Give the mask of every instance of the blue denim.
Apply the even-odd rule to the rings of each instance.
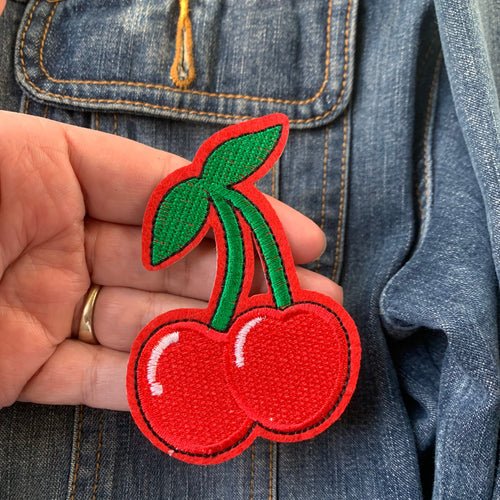
[[[128,414],[94,409],[16,404],[0,411],[0,498],[16,498],[363,499],[500,499],[499,447],[499,379],[498,280],[500,265],[500,120],[498,89],[500,80],[499,5],[481,0],[372,0],[256,1],[190,1],[196,78],[187,90],[176,88],[169,76],[175,50],[175,31],[179,10],[178,1],[80,0],[9,2],[0,21],[0,107],[118,134],[190,158],[205,138],[226,124],[277,111],[287,114],[291,121],[290,139],[279,163],[259,186],[312,218],[327,232],[328,250],[309,267],[343,283],[346,306],[358,325],[364,350],[358,387],[346,412],[330,429],[311,441],[280,445],[259,439],[246,452],[226,463],[205,467],[186,464],[160,453],[140,434]]]

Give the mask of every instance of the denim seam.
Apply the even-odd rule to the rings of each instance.
[[[251,446],[251,464],[250,485],[250,500],[254,500],[254,488],[255,468],[255,442],[253,442]]]
[[[153,84],[148,84],[140,82],[105,80],[69,80],[54,78],[48,72],[43,62],[43,55],[46,38],[49,29],[56,9],[59,3],[55,3],[48,18],[42,39],[39,54],[40,68],[47,78],[54,83],[89,84],[98,85],[126,85],[150,88],[155,88],[174,92],[191,94],[212,97],[232,99],[240,99],[287,104],[308,104],[318,99],[325,87],[329,76],[331,37],[330,31],[331,27],[332,8],[333,0],[329,0],[329,4],[327,21],[326,36],[325,69],[323,82],[321,86],[314,96],[304,100],[279,99],[268,97],[268,98],[238,94],[217,93],[183,89],[163,85]],[[345,30],[345,50],[348,43],[350,16],[353,0],[349,0],[346,17]],[[347,75],[345,71],[343,75],[344,82]],[[39,3],[38,1],[32,10],[35,10]],[[31,22],[30,18],[27,28]]]
[[[268,500],[272,500],[272,487],[273,467],[273,442],[269,440],[269,471],[268,492]]]
[[[346,183],[345,179],[347,158],[346,160],[347,144],[347,113],[345,111],[343,121],[343,135],[342,152],[340,185],[341,189],[339,205],[337,232],[334,265],[331,278],[333,282],[336,277],[339,265],[340,247],[343,223],[344,218],[345,190]]]
[[[326,126],[325,131],[324,152],[323,165],[322,188],[321,203],[321,207],[320,230],[324,231],[325,222],[326,202],[326,193],[328,170],[328,156],[329,130],[330,130],[329,126]],[[318,272],[320,268],[321,264],[321,254],[317,259],[316,267],[315,271]]]
[[[424,131],[423,153],[424,163],[424,191],[421,195],[419,205],[421,220],[421,225],[419,234],[420,238],[419,246],[421,244],[424,234],[426,226],[425,219],[426,212],[429,208],[431,202],[430,197],[430,173],[431,157],[432,153],[430,149],[431,137],[433,133],[431,125],[433,124],[433,111],[435,108],[435,104],[437,93],[437,86],[438,76],[440,72],[442,57],[442,52],[439,52],[435,65],[426,111],[426,115]]]
[[[417,71],[417,78],[421,76],[424,69],[429,58],[433,48],[434,48],[434,44],[438,35],[438,31],[436,28],[433,35],[425,54],[423,59]]]
[[[100,468],[100,463],[102,448],[103,423],[104,412],[105,411],[101,410],[99,416],[98,442],[97,452],[96,459],[96,464],[94,476],[94,482],[93,489],[92,500],[96,500]]]
[[[24,57],[24,45],[27,32],[33,20],[33,14],[42,0],[38,0],[33,6],[22,34],[19,53],[23,74],[28,84],[38,92],[57,98],[76,102],[122,104],[136,106],[143,106],[153,109],[160,109],[173,111],[185,114],[189,114],[218,117],[222,118],[247,119],[252,117],[248,115],[237,115],[195,110],[155,104],[139,101],[132,101],[124,99],[82,98],[50,92],[37,86],[31,80],[27,72]],[[303,101],[283,100],[271,98],[262,98],[255,96],[224,94],[216,94],[204,92],[171,88],[155,84],[145,84],[138,82],[100,81],[58,80],[50,77],[43,65],[43,48],[47,31],[58,3],[52,8],[42,40],[39,57],[40,67],[48,79],[56,83],[69,83],[99,85],[119,85],[161,89],[212,97],[232,99],[240,99],[289,104],[307,104],[317,99],[324,89],[328,80],[328,74],[326,70],[324,82],[317,94],[308,100]],[[320,115],[306,119],[290,119],[290,123],[309,123],[323,119],[335,111],[344,97],[347,85],[347,76],[349,64],[349,41],[352,0],[348,0],[345,28],[344,49],[344,61],[341,90],[333,107]],[[327,23],[328,29],[330,26],[331,16],[329,15]],[[332,0],[330,0],[329,14],[331,14]],[[330,40],[329,29],[326,41]],[[329,58],[329,44],[326,51]]]
[[[276,168],[277,163],[275,163],[272,168],[271,174],[272,178],[271,179],[271,193],[272,197],[276,198],[276,184],[277,166]]]
[[[76,486],[77,479],[80,462],[79,463],[80,458],[81,446],[82,431],[83,421],[83,404],[79,405],[78,422],[77,426],[78,432],[77,436],[76,449],[75,463],[71,485],[70,496],[70,500],[74,500],[75,496]]]

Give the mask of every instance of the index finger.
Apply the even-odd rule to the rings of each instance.
[[[136,225],[141,224],[147,202],[157,184],[165,177],[177,169],[190,164],[188,160],[144,145],[131,140],[100,132],[65,125],[71,161],[84,191],[88,214],[93,218],[121,224]],[[305,216],[276,199],[267,197],[282,222],[287,237],[298,256],[300,262],[308,262],[315,259],[324,249],[325,241],[324,234],[316,224]]]
[[[37,117],[0,111],[0,125],[4,130],[7,143],[15,141],[15,144],[9,144],[12,150],[32,152],[34,162],[43,159],[35,166],[46,169],[50,164],[54,174],[62,178],[71,168],[71,175],[75,176],[84,199],[86,214],[97,220],[128,225],[141,225],[147,203],[156,186],[169,174],[191,162],[172,154],[155,149],[125,138],[106,133],[68,125]],[[325,238],[321,229],[308,218],[284,204],[272,198],[268,198],[281,221],[290,243],[300,254],[300,261],[305,262],[315,259],[324,249]]]
[[[71,164],[80,183],[84,195],[87,213],[93,218],[122,224],[141,225],[147,202],[157,184],[166,176],[179,168],[187,165],[191,162],[176,155],[158,150],[128,139],[98,131],[63,125],[67,141]]]
[[[122,224],[141,225],[147,202],[157,184],[170,173],[189,164],[184,158],[152,148],[131,140],[97,131],[65,126],[72,164],[84,192],[88,214],[96,219]],[[324,250],[325,240],[323,231],[307,217],[276,199],[267,197],[282,222],[287,237],[299,258],[299,262],[308,262],[315,259]]]
[[[43,151],[50,147],[50,157],[61,163],[60,168],[71,167],[77,178],[84,197],[86,212],[93,219],[128,225],[141,225],[147,203],[154,189],[168,174],[191,163],[185,159],[170,153],[158,150],[125,138],[93,130],[72,126],[49,120],[15,113],[1,112],[10,130],[16,129],[16,136],[19,141],[29,141],[30,149]],[[315,258],[322,252],[325,240],[322,230],[305,216],[275,199],[268,198],[281,221],[291,245],[300,253],[299,261],[306,262]]]

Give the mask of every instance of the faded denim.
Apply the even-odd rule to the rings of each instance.
[[[114,133],[190,158],[204,139],[227,123],[278,111],[291,119],[290,138],[282,158],[260,187],[313,218],[327,232],[328,250],[311,268],[343,283],[346,307],[358,323],[363,349],[359,386],[345,414],[328,431],[308,442],[278,445],[260,439],[242,455],[224,464],[205,467],[185,464],[160,453],[139,433],[128,414],[91,409],[17,404],[0,412],[0,498],[345,499],[500,499],[498,435],[499,419],[498,279],[500,267],[500,120],[498,93],[500,78],[500,7],[484,0],[445,1],[387,0],[242,1],[190,1],[197,78],[187,90],[179,90],[170,79],[178,12],[178,1],[80,0],[9,2],[0,21],[0,107]]]

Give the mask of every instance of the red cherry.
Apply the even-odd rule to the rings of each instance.
[[[223,354],[226,336],[221,334],[218,341],[206,336],[208,328],[205,324],[195,321],[177,321],[154,328],[155,324],[150,324],[141,333],[141,338],[146,338],[136,349],[134,366],[129,368],[129,400],[132,411],[142,430],[155,445],[170,454],[191,462],[204,463],[220,461],[217,457],[242,442],[248,436],[253,423],[238,406],[226,384],[223,363]]]
[[[337,312],[317,303],[301,302],[280,310],[270,307],[257,307],[245,312],[237,318],[231,328],[226,349],[226,371],[233,395],[249,417],[257,421],[265,429],[273,433],[290,435],[280,440],[298,440],[316,434],[336,420],[345,407],[353,389],[353,383],[346,391],[350,377],[356,380],[359,363],[359,341],[357,333],[350,338],[346,327],[341,320],[339,314],[354,326],[351,319],[340,306],[332,302],[332,306]],[[351,345],[356,342],[354,358],[352,360]],[[302,432],[310,435],[302,437],[296,436]],[[316,433],[314,427],[321,427]]]

